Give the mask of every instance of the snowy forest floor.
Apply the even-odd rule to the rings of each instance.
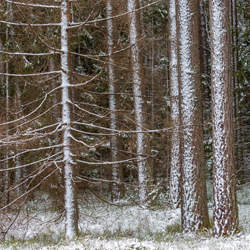
[[[180,209],[171,210],[166,206],[155,207],[152,209],[143,209],[137,206],[112,206],[97,199],[92,197],[82,203],[80,209],[80,236],[73,241],[69,242],[64,237],[64,225],[62,219],[52,220],[59,216],[50,209],[46,210],[41,198],[41,204],[29,203],[29,208],[21,212],[17,220],[6,236],[6,241],[0,244],[0,249],[7,249],[9,250],[20,249],[65,250],[163,250],[202,249],[206,250],[210,249],[217,250],[250,249],[250,188],[245,186],[238,191],[240,230],[238,234],[228,237],[221,237],[217,238],[213,237],[211,230],[204,231],[194,234],[182,234],[180,224]],[[1,226],[16,215],[8,214],[8,217],[1,215],[0,221]],[[210,188],[209,202],[210,218],[212,218],[211,186]],[[167,201],[161,196],[162,204]]]

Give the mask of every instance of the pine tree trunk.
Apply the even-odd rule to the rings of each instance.
[[[61,67],[62,81],[61,85],[62,89],[62,112],[63,134],[63,145],[64,163],[65,194],[65,200],[66,222],[66,236],[70,239],[74,238],[78,233],[78,215],[77,204],[76,189],[74,181],[74,169],[71,148],[70,134],[71,118],[71,112],[69,90],[70,80],[69,55],[70,47],[68,34],[67,27],[68,29],[70,8],[69,1],[63,0],[61,6],[61,48],[62,52],[61,57]]]
[[[116,63],[115,60],[115,56],[113,55],[114,45],[115,42],[118,42],[118,34],[117,36],[118,31],[113,29],[117,28],[114,24],[114,20],[111,18],[114,12],[112,4],[113,1],[113,5],[115,1],[107,0],[107,15],[108,21],[107,19],[108,41],[108,50],[109,56],[108,63],[109,85],[109,97],[110,117],[111,121],[110,122],[110,126],[113,131],[112,134],[115,134],[115,130],[119,129],[117,111],[119,106],[119,95],[118,97],[119,90],[119,86],[116,77],[117,75],[115,67]],[[123,181],[123,170],[122,166],[118,163],[112,163],[112,185],[111,196],[112,200],[118,200],[123,198],[124,192],[124,188],[122,183]],[[111,135],[110,143],[111,145],[111,161],[116,162],[120,160],[121,141],[121,137],[118,135]]]
[[[243,151],[241,146],[242,136],[242,131],[240,119],[239,114],[240,111],[238,107],[239,105],[239,92],[238,92],[240,87],[239,85],[240,83],[236,74],[238,70],[238,30],[237,7],[237,0],[231,0],[230,3],[230,8],[231,36],[232,50],[231,59],[233,75],[232,78],[232,85],[234,93],[233,97],[233,108],[234,128],[235,150],[235,166],[237,174],[238,175],[236,175],[239,180],[244,180],[244,177],[245,173],[244,168]]]
[[[204,142],[206,146],[210,148],[212,139],[212,132],[210,128],[211,120],[211,88],[210,71],[211,71],[209,62],[210,58],[210,54],[209,52],[210,48],[209,39],[207,15],[208,1],[206,0],[200,0],[200,36],[201,58],[201,74],[203,98],[203,104],[202,108],[203,112],[204,138]],[[207,165],[211,170],[211,154],[210,150],[204,151],[205,165]]]
[[[195,231],[202,227],[207,227],[209,222],[208,215],[205,174],[202,121],[202,105],[201,86],[200,63],[200,50],[199,46],[200,42],[199,33],[199,0],[177,0],[177,10],[179,53],[179,60],[180,64],[179,69],[180,74],[181,114],[182,137],[181,140],[182,164],[181,168],[182,182],[182,196],[181,200],[182,222],[182,227],[184,232],[190,232]]]
[[[141,132],[147,128],[146,115],[146,108],[145,95],[146,97],[145,86],[143,81],[143,77],[142,60],[140,54],[140,47],[138,42],[140,34],[141,34],[140,29],[140,11],[132,12],[134,10],[139,8],[139,0],[128,0],[128,11],[132,13],[129,14],[129,35],[131,47],[131,58],[133,82],[134,107],[136,127],[136,132],[137,158],[139,193],[139,199],[141,204],[146,204],[149,197],[150,188],[152,173],[150,162],[148,158],[150,152],[149,143],[146,133]]]
[[[225,235],[230,234],[237,229],[238,221],[235,172],[234,157],[233,119],[232,98],[231,75],[230,61],[231,61],[230,31],[229,12],[229,1],[225,0],[220,1],[210,0],[210,15],[211,37],[211,64],[212,70],[211,74],[212,80],[212,108],[213,130],[213,170],[214,208],[214,228],[213,230],[215,235]]]
[[[206,21],[206,17],[205,8],[206,8],[205,4],[206,0],[200,0],[199,3],[200,3],[199,7],[200,19],[200,35],[201,55],[201,69],[202,81],[205,83],[202,85],[208,85],[209,81],[209,73],[210,75],[209,68],[209,55],[208,50],[209,46],[208,41],[208,34]]]
[[[181,165],[180,138],[180,127],[179,96],[179,85],[178,62],[178,49],[177,40],[176,5],[175,1],[169,1],[169,29],[170,51],[170,88],[171,94],[170,100],[171,108],[171,125],[172,129],[171,144],[171,155],[170,190],[170,204],[172,208],[177,208],[180,204],[180,187]]]

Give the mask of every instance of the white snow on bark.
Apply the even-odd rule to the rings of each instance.
[[[230,60],[230,54],[225,55],[225,51],[230,52],[230,48],[225,48],[225,46],[230,46],[224,42],[227,41],[228,32],[231,32],[225,26],[225,21],[224,21],[226,10],[225,1],[219,1],[211,0],[211,33],[212,65],[211,64],[212,71],[212,81],[213,125],[213,143],[214,185],[214,232],[217,236],[227,228],[229,222],[227,215],[231,216],[228,210],[230,210],[229,198],[231,194],[230,184],[232,177],[227,174],[228,165],[227,167],[229,157],[228,153],[228,140],[230,131],[225,129],[226,123],[230,123],[228,116],[225,112],[229,109],[225,106],[229,104],[227,93],[229,85],[225,82],[226,78],[230,81],[228,65]]]
[[[179,130],[180,122],[179,124],[180,119],[179,114],[179,91],[178,68],[178,57],[177,42],[176,9],[176,5],[175,1],[169,1],[169,12],[170,28],[169,32],[170,36],[170,74],[171,108],[171,120],[173,129],[172,133],[171,142],[171,165],[170,188],[170,202],[172,207],[175,208],[179,205],[180,201],[180,189],[179,191],[180,183],[180,137]]]
[[[70,82],[69,78],[68,51],[69,46],[68,41],[67,29],[68,25],[67,12],[68,12],[67,5],[67,1],[63,0],[61,6],[61,48],[62,52],[61,57],[61,68],[62,84],[61,82],[62,90],[62,121],[64,129],[63,149],[64,158],[65,166],[65,199],[66,221],[66,236],[71,239],[76,236],[76,233],[74,223],[74,216],[75,210],[74,203],[73,176],[73,163],[71,155],[70,146],[70,124],[71,122],[69,101],[70,103],[69,94],[69,86]]]
[[[191,22],[191,17],[195,14],[191,12],[188,0],[179,0],[178,3],[179,37],[180,70],[181,90],[181,96],[182,100],[181,104],[182,122],[183,127],[182,138],[183,143],[182,152],[182,180],[183,178],[182,195],[183,203],[182,208],[183,228],[184,232],[196,231],[199,227],[201,222],[199,216],[196,212],[197,208],[197,195],[195,187],[197,167],[195,163],[195,149],[193,141],[194,141],[194,121],[195,103],[197,99],[195,91],[195,87],[196,83],[195,78],[196,70],[193,65],[191,53],[191,48],[193,45],[191,30],[192,29]]]
[[[59,10],[60,6],[52,5],[46,5],[36,4],[30,3],[32,4],[20,2],[15,2],[12,0],[6,0],[7,4],[8,3],[19,5],[29,6],[34,7],[49,8],[51,9],[52,8],[58,8]]]
[[[131,13],[130,16],[129,30],[130,44],[132,45],[131,50],[131,55],[133,75],[133,85],[134,103],[134,107],[136,126],[137,136],[136,140],[137,146],[138,164],[137,162],[138,170],[139,197],[140,203],[145,203],[147,196],[147,170],[146,161],[143,156],[146,152],[145,151],[145,136],[143,132],[144,122],[143,114],[143,110],[142,83],[140,68],[139,54],[138,37],[138,33],[136,15],[135,13]],[[131,12],[136,9],[136,4],[135,0],[128,0],[128,12]]]
[[[6,97],[6,121],[9,122],[9,84],[9,77],[7,74],[5,78]],[[13,14],[12,8],[12,4],[8,3],[7,4],[7,14],[8,14],[7,18],[11,20],[12,20]],[[5,173],[4,190],[8,190],[9,186],[9,174],[7,170]],[[7,146],[6,158],[5,167],[6,169],[9,168],[8,155],[8,148]],[[9,72],[9,62],[7,61],[5,65],[5,73],[8,74]],[[6,31],[6,41],[9,41],[10,36],[9,35],[9,30],[8,28]],[[8,137],[9,132],[9,128],[7,128],[6,134]],[[7,27],[9,28],[9,26]],[[7,200],[6,201],[7,203]]]
[[[117,107],[115,95],[115,82],[114,61],[112,53],[113,53],[113,48],[114,44],[113,37],[114,36],[113,29],[113,21],[112,17],[113,15],[112,4],[111,0],[107,0],[107,22],[108,38],[107,43],[108,41],[108,49],[109,59],[108,63],[109,83],[109,99],[110,117],[111,121],[110,126],[113,134],[116,129],[117,131],[117,118],[116,111]],[[121,182],[119,175],[119,164],[112,164],[112,179],[114,182],[112,186],[112,191],[114,195],[114,197],[118,198],[121,194],[120,193],[118,184]],[[118,141],[117,135],[113,135],[111,137],[111,157],[112,162],[116,162],[118,161],[117,154]]]

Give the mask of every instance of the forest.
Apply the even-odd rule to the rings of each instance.
[[[166,220],[158,233],[166,237],[175,232],[184,237],[209,232],[210,238],[250,236],[249,229],[241,225],[246,220],[250,222],[250,214],[247,218],[241,216],[243,210],[249,209],[250,197],[244,196],[248,191],[250,174],[250,0],[42,0],[0,0],[0,170],[0,249],[26,249],[22,247],[11,248],[11,240],[26,240],[40,234],[35,231],[42,225],[49,228],[49,235],[58,230],[62,238],[71,242],[80,237],[121,237],[141,239],[150,232],[154,241],[157,235],[149,225],[156,223],[155,230]],[[137,246],[86,246],[79,249],[188,249],[183,245],[176,248]],[[136,221],[148,223],[148,229],[138,226],[146,234],[142,237],[131,229],[110,229],[120,220],[119,228]],[[231,249],[249,249],[237,246]],[[100,219],[103,212],[107,218]]]

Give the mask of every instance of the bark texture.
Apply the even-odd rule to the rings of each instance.
[[[226,235],[236,231],[238,223],[235,173],[234,156],[233,118],[232,97],[231,70],[230,63],[231,59],[229,7],[229,1],[225,0],[218,1],[216,0],[210,0],[210,15],[211,37],[211,60],[212,93],[212,108],[213,130],[213,175],[214,203],[214,227],[213,231],[215,235]]]
[[[132,13],[129,14],[129,35],[131,47],[131,56],[132,74],[133,84],[134,106],[136,129],[137,132],[136,137],[138,164],[137,162],[138,170],[139,198],[141,204],[146,204],[148,200],[148,195],[149,195],[152,173],[150,162],[148,158],[150,152],[149,146],[149,142],[147,136],[143,131],[147,128],[146,108],[145,95],[146,97],[145,86],[143,79],[142,61],[140,53],[140,47],[138,42],[140,37],[141,32],[140,17],[140,11],[133,11],[139,8],[139,0],[128,0],[128,11]]]
[[[68,33],[67,28],[69,24],[69,18],[70,8],[69,1],[63,0],[61,6],[61,48],[62,52],[61,57],[61,67],[62,81],[61,85],[62,89],[62,112],[63,134],[63,143],[64,165],[65,192],[65,196],[66,226],[65,224],[66,232],[66,236],[71,239],[75,237],[78,233],[78,220],[76,190],[74,180],[74,169],[71,148],[70,136],[71,116],[70,97],[69,92],[70,78],[69,74],[70,70],[69,63],[69,57],[70,47]]]
[[[171,161],[170,184],[170,204],[172,208],[177,208],[180,204],[180,188],[181,166],[181,162],[180,139],[180,123],[179,100],[179,85],[178,62],[178,55],[177,34],[176,5],[175,1],[169,1],[169,33],[170,55],[169,54],[170,61],[170,88],[171,94],[170,92],[171,116],[172,135],[171,140]]]
[[[238,53],[238,29],[237,8],[237,0],[230,0],[230,10],[231,36],[232,52],[231,57],[231,61],[232,65],[231,66],[233,74],[232,79],[232,86],[234,91],[233,100],[233,108],[234,128],[235,150],[235,166],[237,174],[237,180],[244,180],[245,176],[245,169],[244,162],[243,149],[241,144],[242,142],[242,127],[241,120],[239,116],[240,111],[238,107],[240,98],[239,92],[240,84],[239,80],[236,74],[239,68],[238,61],[239,56]]]
[[[177,0],[178,39],[179,47],[179,60],[180,64],[179,68],[180,76],[180,97],[182,135],[181,140],[182,164],[181,168],[182,182],[181,208],[182,214],[182,227],[184,232],[190,232],[195,231],[203,227],[208,227],[208,215],[204,159],[203,137],[202,122],[202,101],[201,90],[200,57],[199,18],[199,0]]]
[[[118,41],[119,37],[118,33],[117,24],[115,24],[115,20],[111,18],[114,14],[118,14],[115,7],[118,3],[115,1],[107,0],[106,6],[107,6],[107,19],[108,40],[107,38],[109,58],[108,60],[109,88],[109,97],[110,119],[110,126],[113,131],[112,134],[115,134],[115,130],[119,129],[118,112],[120,106],[119,103],[119,94],[120,90],[118,80],[118,74],[117,70],[115,66],[117,62],[117,56],[113,55],[114,50],[114,46],[117,46]],[[111,171],[112,175],[112,183],[111,196],[112,200],[118,200],[124,197],[123,175],[123,169],[121,164],[115,162],[120,161],[121,143],[121,139],[120,135],[112,135],[110,140],[111,150],[111,161],[113,162]]]

